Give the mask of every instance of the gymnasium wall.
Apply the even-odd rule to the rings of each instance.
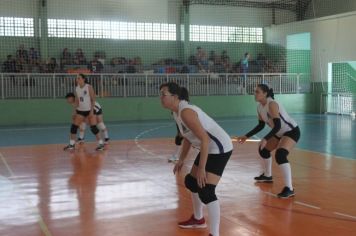
[[[311,77],[314,82],[327,82],[328,66],[328,62],[353,61],[356,57],[356,31],[350,29],[354,28],[356,20],[356,12],[342,14],[299,22],[295,22],[282,25],[276,25],[265,28],[265,37],[268,47],[276,48],[280,47],[285,48],[287,36],[292,34],[310,32],[311,36]]]
[[[31,125],[63,124],[70,122],[71,112],[71,108],[64,99],[32,99],[30,100],[0,100],[0,110],[5,111],[0,117],[0,126]],[[162,108],[158,97],[148,98],[113,98],[97,99],[102,104],[104,112],[105,120],[109,122],[116,121],[135,121],[165,119],[171,119],[170,112]],[[192,103],[198,105],[210,115],[217,118],[243,116],[256,116],[256,103],[253,96],[211,96],[209,97],[192,97]],[[289,94],[287,95],[276,95],[276,98],[285,105],[290,113],[317,113],[319,106],[317,103],[319,99],[318,95],[308,94]]]

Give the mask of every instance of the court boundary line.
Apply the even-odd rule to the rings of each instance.
[[[50,231],[43,218],[39,212],[38,208],[28,199],[26,198],[26,194],[24,194],[24,201],[28,203],[29,205],[34,211],[38,216],[38,220],[37,222],[38,224],[45,236],[52,236],[51,232]],[[15,177],[15,175],[10,166],[7,162],[3,154],[0,151],[0,158],[8,171],[10,175],[9,178]],[[10,180],[19,191],[20,189],[20,192],[23,192],[22,188]],[[9,179],[8,177],[7,179]]]

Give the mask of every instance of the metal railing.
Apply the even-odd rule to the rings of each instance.
[[[91,83],[99,97],[145,97],[158,96],[160,84],[170,81],[174,81],[187,88],[191,96],[237,95],[242,94],[253,94],[257,84],[264,83],[273,88],[276,94],[310,93],[311,87],[310,78],[308,74],[265,73],[233,74],[219,74],[211,73],[209,74],[93,74],[87,75],[90,85]],[[74,91],[76,74],[36,74],[2,73],[0,76],[0,99],[20,99],[43,98],[63,98],[67,92]]]
[[[323,93],[325,94],[321,94],[320,103],[320,113],[327,113],[345,115],[351,115],[355,113],[356,111],[356,96],[355,94],[347,93]]]

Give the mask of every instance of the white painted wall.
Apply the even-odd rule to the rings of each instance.
[[[5,17],[17,17],[26,18],[37,17],[38,15],[38,0],[0,0],[0,16]]]
[[[179,1],[173,0],[48,0],[48,17],[51,18],[80,19],[101,20],[113,20],[135,22],[146,22],[169,23],[178,23],[179,19]]]
[[[317,19],[291,23],[287,24],[268,27],[265,28],[265,37],[266,43],[273,44],[278,44],[285,47],[286,45],[286,35],[307,32],[311,32],[312,79],[315,81],[327,81],[328,66],[328,62],[351,61],[356,61],[356,32],[355,28],[356,16],[356,12],[351,12],[351,13],[336,15]]]
[[[310,19],[327,16],[344,13],[354,11],[356,11],[356,1],[354,0],[312,0],[306,12],[306,19]]]
[[[191,24],[204,25],[229,26],[240,26],[259,27],[263,27],[268,26],[272,24],[272,10],[264,8],[234,7],[228,6],[206,5],[192,5],[190,9],[190,20]],[[276,24],[284,23],[285,22],[290,22],[296,19],[294,12],[283,10],[276,10],[275,14],[276,18]]]

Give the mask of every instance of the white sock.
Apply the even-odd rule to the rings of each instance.
[[[70,140],[70,145],[75,145],[75,140],[70,139],[72,140]]]
[[[181,150],[180,146],[176,146],[176,149],[174,155],[175,157],[179,158],[180,152],[180,148]]]
[[[290,163],[286,163],[279,165],[279,166],[283,174],[285,185],[286,186],[290,188],[290,190],[293,190],[292,182],[291,169]]]
[[[194,218],[198,220],[202,219],[203,217],[203,205],[199,197],[198,193],[191,193],[192,197],[192,201],[194,214]]]
[[[104,143],[102,139],[101,138],[98,142],[99,145],[103,145]]]
[[[266,170],[266,165],[264,160],[261,156],[260,161],[260,174],[265,174]]]
[[[102,122],[101,122],[97,124],[98,129],[101,131],[104,136],[104,138],[109,138],[108,133],[108,132],[104,123]]]
[[[86,127],[86,123],[83,122],[83,124],[82,122],[79,128],[79,137],[80,139],[84,139],[85,131]]]
[[[263,159],[265,166],[265,171],[264,173],[266,177],[268,177],[272,176],[272,159],[271,157],[267,159]]]
[[[219,236],[220,217],[220,205],[218,200],[211,202],[208,204],[207,205],[209,217],[210,227],[210,233],[214,236]]]

